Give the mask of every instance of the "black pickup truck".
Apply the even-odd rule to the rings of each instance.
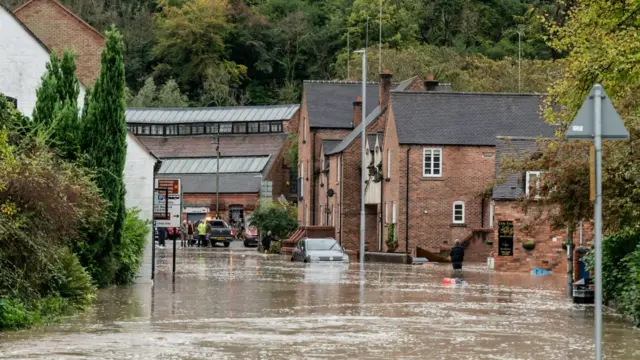
[[[210,230],[208,236],[212,246],[217,242],[221,242],[225,245],[223,246],[228,248],[232,240],[233,242],[233,237],[231,231],[231,227],[227,223],[222,220],[212,219],[207,221],[210,226]]]

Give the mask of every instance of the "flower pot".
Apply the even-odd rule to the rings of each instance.
[[[536,243],[533,241],[526,241],[528,242],[524,242],[522,245],[525,250],[533,250],[535,247]]]

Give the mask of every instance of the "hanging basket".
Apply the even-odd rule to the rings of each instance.
[[[527,241],[521,244],[525,250],[531,250],[535,249],[536,244],[535,241]]]

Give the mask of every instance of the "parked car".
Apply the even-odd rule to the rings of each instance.
[[[298,241],[292,253],[291,261],[310,262],[349,262],[349,257],[335,239],[331,238],[305,238]]]
[[[229,247],[231,242],[233,239],[232,229],[227,223],[222,220],[216,219],[208,220],[206,221],[210,226],[210,230],[208,236],[210,241],[212,245],[218,242],[222,242],[224,245],[224,247]]]
[[[243,235],[243,242],[245,247],[255,246],[259,246],[258,245],[260,241],[257,228],[248,226],[247,228],[246,226]]]

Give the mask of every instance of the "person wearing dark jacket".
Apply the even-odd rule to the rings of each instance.
[[[268,231],[266,236],[263,237],[262,242],[263,247],[265,255],[269,251],[271,243],[274,239],[271,234],[271,231]]]
[[[450,252],[450,256],[454,271],[455,270],[457,270],[462,269],[462,265],[464,258],[464,249],[461,245],[459,241],[460,240],[455,240],[455,244],[453,248],[452,248]]]

